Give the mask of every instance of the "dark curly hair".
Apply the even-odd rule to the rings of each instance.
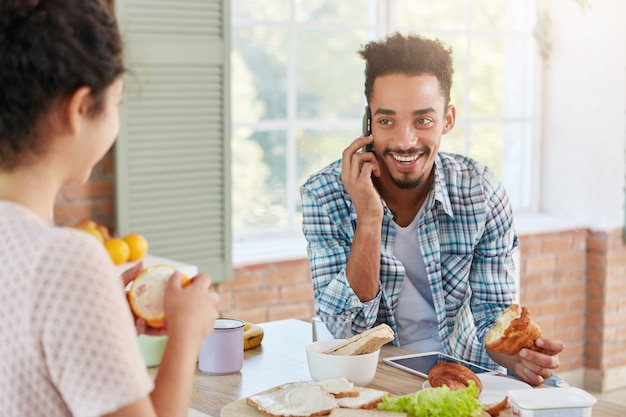
[[[366,61],[365,74],[365,95],[369,103],[374,82],[377,77],[390,74],[406,74],[411,75],[432,74],[438,79],[441,91],[447,107],[450,101],[450,93],[453,73],[452,54],[451,49],[446,47],[438,40],[429,39],[415,35],[404,35],[396,33],[379,42],[373,41],[365,45],[358,53]]]
[[[92,117],[102,112],[105,90],[124,70],[121,39],[115,19],[108,11],[106,6],[101,0],[0,0],[0,168],[7,170],[22,164],[27,155],[40,151],[45,144],[39,139],[42,121],[54,104],[68,98],[79,88],[85,86],[90,87],[93,103],[89,113]]]

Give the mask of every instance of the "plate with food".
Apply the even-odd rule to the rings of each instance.
[[[533,389],[530,385],[516,379],[501,375],[497,375],[485,373],[481,374],[476,374],[468,368],[460,364],[446,362],[442,362],[435,365],[430,371],[428,375],[428,379],[423,383],[422,388],[439,387],[446,386],[451,390],[457,390],[462,389],[473,383],[478,390],[478,400],[482,405],[484,410],[492,416],[498,416],[500,411],[508,407],[508,390],[517,389]]]
[[[222,408],[219,417],[320,417],[324,416],[333,417],[410,417],[406,411],[387,411],[379,408],[380,402],[384,403],[390,394],[385,391],[367,387],[357,386],[344,378],[333,378],[321,381],[313,381],[305,380],[281,385],[229,404]],[[436,415],[447,416],[458,416],[447,409]],[[426,401],[439,401],[446,402],[445,395],[438,398],[431,398]],[[483,417],[489,417],[489,415],[481,411]],[[415,396],[415,393],[407,395]],[[471,400],[475,402],[475,396]]]
[[[489,404],[502,401],[507,395],[507,391],[514,389],[533,389],[530,385],[520,380],[505,376],[486,374],[478,374],[477,376],[483,386],[479,397],[479,401],[484,404]],[[422,388],[428,388],[432,386],[427,379],[422,385]]]

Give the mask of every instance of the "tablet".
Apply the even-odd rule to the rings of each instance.
[[[418,353],[392,357],[383,358],[383,362],[403,370],[417,375],[423,378],[427,379],[429,372],[434,365],[440,362],[448,362],[457,363],[467,367],[477,374],[482,373],[486,373],[497,374],[497,372],[463,360],[450,356],[444,353],[434,352],[430,352]]]

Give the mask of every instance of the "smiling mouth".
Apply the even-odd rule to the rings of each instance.
[[[420,153],[416,154],[405,156],[394,154],[391,155],[395,161],[396,161],[403,164],[409,164],[415,162],[422,154],[423,153]]]

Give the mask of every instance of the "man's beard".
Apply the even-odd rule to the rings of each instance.
[[[392,177],[391,178],[393,182],[398,188],[403,189],[410,189],[417,188],[423,182],[424,178],[424,173],[422,173],[417,179],[413,180],[403,180]]]

